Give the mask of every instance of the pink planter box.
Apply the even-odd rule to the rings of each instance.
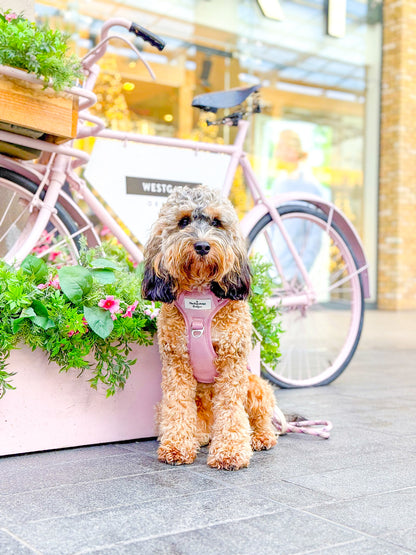
[[[87,381],[90,376],[87,370],[79,379],[75,370],[65,373],[59,373],[59,367],[53,363],[49,364],[44,353],[39,350],[33,352],[26,347],[13,351],[11,355],[8,370],[17,372],[12,381],[17,390],[8,392],[0,401],[0,455],[5,455],[101,443],[136,439],[156,436],[154,416],[154,407],[161,397],[161,365],[157,346],[143,347],[134,345],[130,357],[138,359],[126,384],[125,388],[109,398],[105,398],[105,389],[93,390]]]
[[[78,379],[76,370],[60,374],[58,365],[48,362],[44,353],[39,350],[33,352],[25,346],[12,352],[8,370],[17,372],[12,381],[17,390],[7,392],[0,402],[0,456],[46,450],[153,437],[157,436],[154,405],[161,399],[161,365],[157,345],[146,347],[134,345],[130,357],[138,359],[124,389],[109,398],[105,398],[105,389],[93,390],[87,380],[90,376],[87,371]],[[250,366],[253,373],[260,374],[259,345],[251,355]]]

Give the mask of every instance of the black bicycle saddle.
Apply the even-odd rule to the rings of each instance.
[[[237,88],[228,90],[202,94],[195,97],[192,102],[192,106],[204,110],[204,111],[216,113],[218,109],[222,109],[234,107],[239,105],[251,94],[260,89],[260,85],[255,85],[247,88]]]

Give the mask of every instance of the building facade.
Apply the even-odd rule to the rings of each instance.
[[[416,199],[416,97],[414,79],[416,72],[416,4],[412,2],[384,0],[383,55],[380,170],[378,252],[378,307],[388,309],[416,309],[416,221],[415,217]]]

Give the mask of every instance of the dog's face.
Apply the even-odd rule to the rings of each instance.
[[[162,208],[145,251],[145,271],[142,288],[144,298],[166,302],[172,302],[179,291],[205,287],[209,287],[219,297],[241,300],[248,296],[250,284],[250,274],[246,251],[245,241],[241,235],[237,216],[231,203],[227,200],[220,198],[218,193],[206,187],[199,187],[195,189],[185,188],[172,194]]]

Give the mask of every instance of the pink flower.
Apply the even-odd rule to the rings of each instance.
[[[156,308],[154,303],[152,300],[151,306],[144,310],[144,313],[149,316],[152,320],[158,316],[160,309]]]
[[[131,257],[127,257],[127,259],[133,266],[133,268],[136,268],[138,266],[138,262],[133,260]]]
[[[45,289],[48,287],[52,287],[55,289],[59,290],[61,289],[58,276],[56,276],[48,280],[48,282],[41,284],[40,284],[36,287],[41,290]]]
[[[49,234],[45,229],[42,233],[41,237],[44,244],[48,244],[49,245],[52,241],[52,236],[53,235]]]
[[[33,249],[33,252],[36,254],[41,254],[48,249],[48,246],[44,244],[43,245],[37,246],[36,245]]]
[[[49,261],[53,261],[62,254],[62,251],[54,251],[49,254]]]
[[[111,233],[110,229],[106,226],[103,226],[100,232],[100,236],[102,236],[102,237],[107,235]]]
[[[116,314],[114,313],[120,312],[120,300],[116,299],[115,299],[113,295],[108,295],[105,299],[101,299],[98,303],[98,306],[106,310],[109,310],[112,316]]]
[[[59,290],[61,289],[58,276],[55,276],[55,277],[49,280],[48,285],[54,288],[55,289]]]
[[[12,20],[17,19],[17,15],[14,13],[7,13],[9,14],[5,14],[5,20],[6,18],[7,22],[10,22]]]
[[[122,315],[123,318],[128,317],[132,317],[134,312],[138,305],[138,301],[136,300],[133,304],[127,307],[125,314]]]
[[[79,333],[78,331],[70,330],[68,333],[68,337],[72,337],[74,335]]]

